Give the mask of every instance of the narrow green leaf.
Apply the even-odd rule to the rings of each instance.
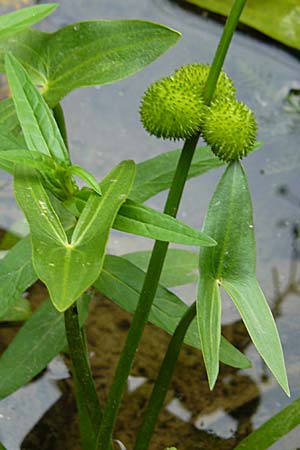
[[[198,322],[204,357],[211,388],[213,387],[218,365],[215,340],[217,336],[216,323],[219,323],[219,307],[216,307],[216,295],[213,289],[213,295],[207,295],[206,286],[213,283],[222,285],[235,303],[248,329],[254,344],[268,366],[286,393],[289,391],[282,349],[275,323],[268,305],[258,285],[256,278],[256,254],[251,197],[248,186],[246,176],[239,161],[229,165],[220,181],[210,202],[203,230],[218,242],[217,246],[211,248],[203,248],[200,253],[200,276],[198,296]]]
[[[13,101],[10,97],[0,101],[0,123],[1,129],[7,130],[7,132],[11,132],[15,134],[19,131],[19,123]]]
[[[90,173],[80,166],[76,165],[72,165],[68,167],[68,171],[69,173],[77,176],[87,183],[94,191],[100,195],[102,195],[100,187],[98,182],[94,176]]]
[[[198,268],[199,258],[197,254],[191,251],[179,249],[172,249],[174,248],[168,250],[160,279],[160,283],[164,286],[169,287],[178,286],[192,283],[198,280],[199,276]],[[122,255],[122,257],[126,259],[136,266],[146,272],[152,251],[138,251]]]
[[[140,202],[143,202],[157,194],[169,188],[179,159],[181,150],[175,150],[163,153],[155,157],[137,164],[137,171],[135,181],[130,195],[130,199]],[[212,169],[220,167],[225,163],[215,156],[209,147],[197,147],[193,159],[188,178],[191,178],[202,174]]]
[[[202,246],[211,246],[216,244],[216,242],[204,233],[193,228],[166,214],[161,213],[153,209],[141,204],[128,199],[120,209],[115,221],[113,227],[118,230],[143,236],[158,240],[171,242],[180,244]]]
[[[137,72],[153,61],[177,42],[181,34],[162,25],[142,20],[101,20],[81,22],[67,26],[54,33],[45,33],[35,30],[28,30],[11,39],[0,44],[2,55],[9,50],[19,59],[35,82],[41,85],[46,100],[50,107],[54,106],[65,96],[73,90],[82,87],[112,83],[127,77]]]
[[[17,137],[4,126],[0,124],[0,153],[7,151],[22,150],[27,147],[22,137]],[[14,164],[9,161],[5,161],[3,158],[0,161],[0,168],[12,174],[14,169]],[[0,109],[0,118],[1,116],[1,107]],[[3,102],[0,102],[0,106],[1,104]]]
[[[99,278],[95,281],[94,286],[104,295],[112,300],[125,310],[131,313],[135,311],[143,285],[145,274],[142,270],[123,258],[115,256],[106,256],[103,268]],[[170,334],[173,334],[182,316],[188,307],[177,296],[160,285],[157,291],[155,299],[149,317],[149,321]],[[226,340],[222,336],[220,348],[220,360],[225,363],[234,367],[243,368],[250,367],[249,360]],[[185,343],[194,347],[200,349],[200,343],[198,329],[196,320],[194,320],[189,328],[185,338]]]
[[[287,434],[298,425],[300,424],[300,399],[298,398],[281,411],[244,439],[233,449],[236,450],[254,450],[252,449],[267,450],[275,443]]]
[[[5,315],[0,317],[0,321],[3,322],[19,322],[26,321],[31,316],[32,312],[30,302],[22,297],[20,297],[15,303],[13,306]]]
[[[20,330],[15,337],[0,359],[0,399],[4,398],[28,382],[44,368],[64,347],[66,343],[63,314],[58,312],[48,299],[41,305]]]
[[[50,156],[59,161],[70,164],[69,155],[54,118],[49,108],[41,95],[35,87],[29,76],[25,70],[12,54],[5,55],[5,62],[6,72],[16,110],[28,149]]]
[[[11,36],[29,27],[34,24],[39,22],[53,12],[57,8],[58,4],[56,3],[45,5],[41,5],[29,7],[0,16],[0,40],[6,39]]]
[[[0,317],[4,317],[8,313],[18,300],[25,290],[33,284],[38,279],[32,265],[31,254],[31,245],[29,237],[18,242],[10,251],[8,251],[4,258],[0,260]]]
[[[132,184],[135,172],[135,164],[131,161],[125,161],[113,169],[101,183],[102,197],[95,193],[91,194],[69,240],[42,184],[40,178],[36,172],[16,168],[15,185],[15,191],[17,200],[27,219],[31,229],[34,267],[39,277],[46,285],[51,298],[58,311],[65,311],[95,280],[99,276],[103,262],[105,250],[110,229],[121,204],[125,201]]]
[[[52,171],[55,171],[57,167],[53,159],[46,155],[25,149],[16,149],[18,150],[0,151],[0,168],[9,172],[10,173],[14,173],[14,168],[16,164],[22,165],[28,167],[35,168],[39,170],[48,174]]]

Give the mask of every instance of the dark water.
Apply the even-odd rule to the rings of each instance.
[[[300,352],[299,347],[300,295],[299,270],[300,196],[299,181],[300,159],[300,114],[291,109],[285,99],[289,89],[300,87],[299,58],[271,43],[261,41],[237,31],[225,64],[225,69],[235,82],[239,98],[253,109],[259,123],[259,139],[266,143],[262,149],[244,161],[253,198],[258,259],[258,278],[277,316],[277,323],[282,340],[288,369],[292,400],[300,395]],[[176,147],[172,144],[149,137],[140,125],[138,112],[140,98],[149,84],[159,78],[168,75],[177,67],[188,62],[211,62],[222,28],[220,24],[181,7],[169,0],[129,0],[125,1],[93,0],[61,0],[59,9],[42,25],[44,30],[50,31],[67,24],[82,20],[100,18],[142,18],[163,23],[180,31],[183,36],[178,44],[145,70],[128,79],[113,85],[79,90],[69,95],[63,102],[68,127],[71,152],[74,162],[82,164],[99,178],[121,159],[133,158],[137,162]],[[253,362],[255,368],[245,372],[259,392],[251,420],[253,428],[258,426],[290,402],[266,370],[253,347],[249,345],[245,351]],[[178,218],[200,228],[208,202],[222,171],[217,170],[188,183]],[[237,421],[233,414],[227,414],[221,404],[205,416],[189,412],[188,405],[181,406],[178,399],[169,406],[170,412],[196,428],[208,428],[224,438],[230,437],[236,429]],[[8,177],[2,176],[1,183],[3,198],[0,225],[4,227],[15,226],[21,215],[11,200],[11,190]],[[121,254],[129,251],[151,247],[151,242],[114,232],[109,247],[111,252]],[[300,431],[296,430],[271,449],[290,450],[300,445]],[[239,319],[232,305],[224,299],[224,323],[229,324]],[[194,297],[194,285],[178,290],[188,301]],[[0,403],[0,438],[5,442],[7,426],[1,426],[1,416],[5,404]],[[165,195],[159,195],[149,203],[153,206],[160,207]],[[20,448],[12,443],[8,450],[14,450]],[[190,450],[182,444],[179,449]]]

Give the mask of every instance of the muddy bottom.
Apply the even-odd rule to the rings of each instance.
[[[221,372],[213,394],[209,391],[200,351],[184,345],[175,372],[151,445],[151,450],[163,450],[166,446],[175,445],[179,450],[214,449],[232,449],[237,441],[252,430],[251,417],[259,403],[259,390],[250,378],[227,366],[221,364]],[[108,390],[121,349],[130,325],[131,316],[108,300],[97,296],[92,302],[89,318],[86,324],[87,336],[93,374],[101,402],[105,403]],[[162,359],[168,344],[170,337],[155,326],[148,325],[137,353],[128,388],[124,398],[114,437],[122,442],[128,450],[133,447],[135,435]],[[72,379],[57,382],[62,393],[60,399],[44,416],[26,438],[21,448],[25,450],[81,450],[78,421]],[[226,439],[218,437],[209,431],[209,417],[214,422],[220,416],[229,417],[236,422],[232,436]],[[248,345],[249,339],[242,324],[238,322],[222,330],[224,334],[241,349]],[[39,283],[31,289],[32,302],[36,305],[46,293]],[[17,328],[10,327],[0,329],[1,348],[13,335]],[[65,362],[70,367],[69,357],[64,355]]]

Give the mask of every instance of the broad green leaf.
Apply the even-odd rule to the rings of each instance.
[[[87,183],[94,191],[100,195],[102,195],[100,187],[95,177],[90,173],[80,166],[76,165],[72,165],[68,167],[68,171],[69,173],[77,176]]]
[[[193,228],[166,214],[161,213],[153,209],[141,204],[128,199],[121,208],[115,220],[113,227],[118,230],[143,236],[158,240],[171,242],[181,244],[201,246],[211,246],[216,244],[216,242],[204,233]]]
[[[56,160],[70,165],[69,155],[54,118],[50,110],[42,96],[35,87],[29,76],[25,70],[12,54],[5,55],[5,67],[16,110],[27,146],[29,150],[38,152],[52,157]]]
[[[42,304],[19,331],[0,359],[0,399],[4,398],[31,380],[36,375],[65,347],[66,343],[64,324],[64,315],[56,310],[48,299]]]
[[[29,238],[25,238],[19,242],[6,254],[4,258],[0,260],[0,317],[4,317],[8,313],[18,300],[25,290],[33,284],[37,280],[37,276],[33,268],[31,258],[31,244]]]
[[[13,306],[5,315],[0,317],[0,321],[3,322],[19,322],[26,321],[31,316],[32,312],[30,302],[26,299],[20,297]]]
[[[88,86],[108,84],[127,77],[137,72],[153,61],[178,41],[180,34],[160,24],[139,20],[99,20],[82,22],[67,26],[54,33],[45,33],[35,30],[29,30],[0,45],[2,52],[12,51],[28,71],[34,82],[40,85],[43,93],[48,104],[53,107],[72,90]]]
[[[143,285],[145,274],[142,270],[123,258],[115,256],[106,256],[102,272],[94,285],[101,293],[112,300],[125,310],[131,313],[135,311]],[[173,334],[182,316],[188,307],[177,296],[160,285],[158,288],[156,295],[149,317],[149,321],[170,334]],[[225,363],[234,367],[245,368],[250,366],[249,360],[222,337],[220,349],[220,360]],[[194,320],[188,330],[184,342],[194,347],[200,349],[200,342],[196,319]]]
[[[300,6],[298,0],[252,0],[247,2],[241,17],[240,21],[248,26],[252,27],[278,41],[288,46],[296,48],[298,50],[300,46],[300,30],[299,26],[300,16]],[[228,16],[232,4],[232,0],[185,0],[189,2],[218,14]]]
[[[232,298],[240,313],[255,346],[285,392],[289,393],[288,385],[282,349],[276,326],[268,304],[259,287],[256,278],[256,253],[251,199],[246,176],[239,161],[229,165],[220,181],[210,202],[203,230],[217,241],[218,245],[212,248],[203,248],[200,253],[200,277],[198,295],[198,323],[204,358],[211,388],[213,387],[218,371],[218,358],[216,347],[220,334],[220,308],[216,292],[217,285],[221,285]]]
[[[239,443],[233,450],[255,450],[253,449],[265,450],[269,449],[275,443],[287,434],[293,429],[300,424],[300,399],[298,398],[289,405],[253,432]]]
[[[131,161],[124,161],[112,170],[101,183],[102,197],[95,193],[91,194],[70,238],[68,238],[43,186],[39,175],[35,172],[16,168],[15,181],[15,191],[17,200],[25,215],[30,226],[33,252],[33,262],[37,275],[47,286],[51,299],[58,310],[63,311],[69,307],[95,280],[99,275],[103,264],[104,254],[111,226],[121,205],[125,201],[132,184],[135,172],[135,164]]]
[[[41,5],[29,7],[0,16],[0,40],[6,39],[12,35],[16,34],[23,30],[40,21],[46,17],[50,14],[57,8],[58,4],[56,3],[45,5]]]
[[[164,265],[160,279],[160,282],[163,286],[168,287],[178,286],[188,284],[197,281],[199,277],[198,267],[199,259],[198,255],[191,251],[172,248],[168,250],[165,260]],[[145,271],[147,270],[152,251],[138,251],[122,255],[122,257],[126,259],[136,266]]]
[[[0,168],[10,173],[14,174],[14,168],[16,164],[23,165],[27,167],[35,168],[39,170],[48,174],[52,172],[55,176],[56,165],[53,159],[46,155],[32,151],[21,149],[17,149],[19,150],[0,151]]]
[[[130,199],[137,201],[141,203],[170,187],[181,152],[181,150],[175,150],[163,153],[155,157],[137,164],[137,171],[135,181],[130,195]],[[188,179],[193,178],[211,170],[221,167],[225,163],[216,157],[209,147],[204,146],[202,147],[197,147],[196,149],[188,175]],[[257,142],[253,150],[253,152],[262,147],[262,142]]]

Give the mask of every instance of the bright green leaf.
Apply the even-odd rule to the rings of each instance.
[[[29,7],[0,16],[0,40],[6,39],[11,36],[21,31],[42,20],[50,14],[57,8],[58,4],[56,3],[45,5],[41,5]]]
[[[37,276],[33,268],[31,258],[31,244],[29,238],[25,238],[19,242],[6,254],[4,258],[0,260],[0,317],[6,316],[11,309],[18,300],[25,290],[33,284],[37,280]]]
[[[46,155],[28,150],[18,149],[19,150],[0,151],[0,168],[10,173],[14,174],[14,168],[16,164],[23,165],[27,167],[35,168],[39,170],[48,174],[56,169],[56,165],[53,159]]]
[[[1,129],[3,129],[9,132],[17,133],[19,130],[19,124],[18,117],[17,117],[15,109],[14,104],[11,98],[6,98],[8,99],[1,100],[0,103],[0,123]]]
[[[102,195],[100,187],[95,177],[90,173],[80,166],[76,165],[72,165],[68,167],[68,171],[69,173],[77,176],[87,183],[94,191],[100,195]]]
[[[19,322],[26,321],[31,315],[32,314],[30,302],[22,297],[20,297],[15,303],[11,309],[3,316],[0,317],[0,321],[3,322]]]
[[[133,313],[138,303],[144,280],[145,273],[133,264],[123,258],[115,256],[106,256],[102,272],[94,285],[101,293],[112,300],[128,312]],[[149,321],[170,334],[174,333],[176,327],[188,307],[180,299],[161,285],[158,288],[156,295],[149,317]],[[250,366],[248,359],[228,342],[222,336],[220,350],[220,360],[225,363],[234,367],[245,368]],[[194,320],[188,330],[185,339],[186,343],[196,348],[200,349],[200,342],[196,319]]]
[[[35,30],[29,30],[17,36],[12,40],[8,40],[0,45],[3,52],[12,51],[28,71],[34,82],[42,86],[43,93],[48,104],[53,107],[72,90],[87,86],[108,84],[127,77],[137,72],[153,61],[178,41],[180,34],[160,24],[139,20],[101,20],[82,22],[67,26],[54,33],[45,33]]]
[[[191,251],[172,248],[168,250],[165,260],[164,265],[160,279],[160,283],[164,286],[169,287],[184,285],[197,281],[199,277],[198,267],[199,259],[198,255]],[[138,251],[122,255],[122,257],[126,259],[136,266],[146,272],[152,251]]]
[[[184,224],[175,218],[157,211],[153,209],[141,204],[128,199],[120,209],[113,226],[116,229],[126,232],[136,234],[158,240],[171,242],[181,244],[200,246],[211,246],[216,244],[216,242],[204,233]]]
[[[200,249],[200,276],[198,296],[198,322],[204,357],[211,388],[214,384],[218,369],[218,359],[215,340],[219,340],[220,332],[220,307],[217,300],[215,289],[218,284],[223,286],[238,308],[254,344],[264,360],[286,393],[289,391],[282,349],[276,326],[271,311],[256,280],[256,255],[251,198],[245,174],[239,161],[230,164],[222,177],[210,202],[203,230],[218,242],[216,247]],[[207,285],[213,291],[208,295]]]
[[[300,46],[300,29],[299,25],[300,17],[300,6],[298,0],[250,0],[246,4],[240,20],[244,24],[248,25],[288,46],[296,48],[298,50]],[[232,0],[185,0],[190,3],[204,8],[218,14],[228,16],[232,4]],[[268,13],[266,18],[266,10]]]
[[[110,230],[121,204],[125,201],[132,184],[135,172],[135,164],[131,161],[124,161],[112,170],[101,183],[102,197],[95,193],[91,194],[69,240],[43,186],[40,178],[36,172],[16,168],[15,183],[15,191],[17,200],[25,215],[30,226],[32,241],[34,267],[39,277],[46,285],[49,291],[51,299],[58,310],[63,311],[69,307],[95,280],[99,276],[103,262],[105,249]]]
[[[272,447],[272,445],[278,441],[293,429],[300,424],[300,399],[298,398],[261,426],[240,442],[233,450],[252,450],[257,449],[262,450],[266,450]]]
[[[5,61],[6,72],[16,110],[27,146],[29,150],[38,152],[53,157],[55,160],[70,164],[69,155],[54,118],[49,108],[41,95],[35,87],[29,76],[25,70],[12,54],[6,54]]]

